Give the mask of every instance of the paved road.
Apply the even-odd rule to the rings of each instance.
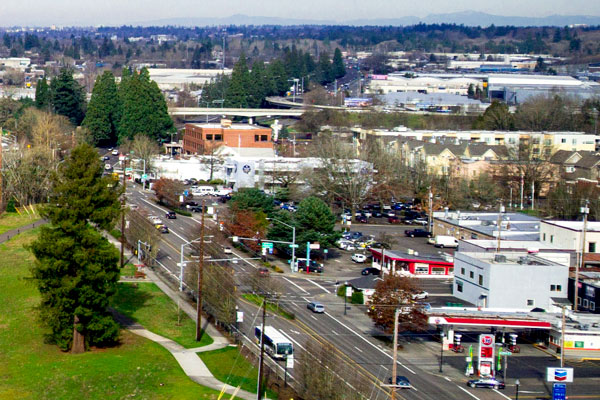
[[[391,374],[391,351],[384,343],[373,337],[374,331],[371,323],[361,310],[354,306],[349,307],[348,315],[344,315],[344,304],[335,295],[335,277],[288,274],[281,276],[273,274],[272,279],[277,280],[282,289],[281,303],[296,315],[296,319],[291,321],[269,313],[267,324],[282,330],[296,345],[296,364],[302,363],[309,343],[329,343],[334,345],[336,358],[340,364],[350,365],[353,374],[363,377],[368,384],[366,396],[371,399],[387,399],[387,388],[381,385]],[[465,386],[466,379],[462,373],[464,366],[464,355],[446,355],[443,375],[438,372],[439,358],[438,345],[431,342],[430,337],[423,337],[405,345],[398,362],[398,374],[408,376],[415,389],[400,391],[398,398],[413,399],[477,399],[481,400],[511,398],[514,388],[509,384],[507,392],[469,388]],[[161,246],[158,261],[176,282],[179,275],[179,249],[182,244],[199,236],[199,215],[192,218],[178,216],[177,220],[165,220],[172,233],[163,235],[164,242]],[[517,372],[528,369],[537,371],[535,376],[523,378],[521,390],[539,392],[544,388],[542,376],[545,366],[544,359],[549,358],[542,355],[540,360],[514,356],[508,369]],[[147,209],[149,213],[163,216],[165,210],[154,203],[151,195],[140,193],[135,186],[129,190],[129,200]],[[258,325],[258,308],[242,300],[239,307],[245,314],[241,330],[251,339],[253,326]],[[436,281],[423,281],[422,287],[431,294],[430,301],[434,302],[448,294],[451,283],[446,280]],[[580,396],[593,396],[580,398],[597,398],[595,386],[582,383],[576,386],[573,393]],[[325,304],[327,312],[321,315],[314,314],[306,309],[306,302],[315,299]],[[257,266],[251,261],[234,264],[238,275],[250,274]],[[355,274],[362,266],[349,264],[347,273]],[[522,393],[519,398],[536,398],[540,393]],[[291,372],[291,380],[297,372],[297,368]],[[239,281],[240,289],[245,285]]]

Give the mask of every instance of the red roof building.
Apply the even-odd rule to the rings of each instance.
[[[435,255],[423,255],[414,253],[412,254],[392,250],[374,249],[370,249],[373,256],[373,267],[383,270],[385,274],[389,272],[419,276],[442,276],[453,275],[454,271],[454,263],[442,257]],[[383,253],[383,264],[382,261],[382,251]]]

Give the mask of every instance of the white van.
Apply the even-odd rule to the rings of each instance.
[[[447,236],[439,235],[435,237],[435,241],[434,245],[435,247],[444,248],[457,248],[458,246],[458,240],[452,236]]]
[[[195,187],[192,187],[192,194],[196,196],[216,195],[215,194],[216,192],[213,186],[199,186]]]

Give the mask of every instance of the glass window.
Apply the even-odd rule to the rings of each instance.
[[[213,140],[213,135],[211,134],[206,134],[206,140]]]
[[[546,241],[546,233],[543,233],[543,241]]]
[[[443,267],[432,267],[432,272],[430,272],[434,275],[445,275],[446,273],[446,269]]]
[[[561,141],[561,143],[566,143],[566,138],[562,138]]]
[[[554,235],[550,235],[550,243],[553,243]]]
[[[261,141],[265,142],[268,141],[268,135],[261,135]]]
[[[424,266],[420,266],[415,268],[415,273],[418,274],[428,274],[429,272],[429,267]]]
[[[257,142],[259,141],[259,135],[255,135],[255,140],[254,138],[255,142]]]
[[[556,291],[556,285],[550,285],[550,290],[552,291]]]
[[[474,272],[472,271],[470,271],[469,275],[472,280],[474,277]]]
[[[465,275],[465,268],[463,268],[465,267],[461,268],[461,275]]]
[[[594,242],[589,242],[588,245],[588,252],[591,253],[596,253],[596,243]]]
[[[560,291],[558,292],[562,291],[562,286],[560,285],[556,285],[556,291]]]
[[[483,285],[483,277],[480,273],[479,278],[479,285]]]
[[[591,311],[595,311],[595,302],[591,301],[589,303],[589,310]]]
[[[214,136],[214,140],[217,141],[222,141],[223,139],[223,138],[222,134],[215,134]]]
[[[584,299],[583,302],[583,306],[584,308],[588,308],[589,306],[589,301],[588,299]]]
[[[457,287],[457,291],[459,292],[463,292],[463,283],[461,281],[457,281],[456,283]]]
[[[527,302],[527,306],[534,306],[535,304],[534,300],[532,299],[528,299]]]

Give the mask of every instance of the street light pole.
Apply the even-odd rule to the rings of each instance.
[[[127,158],[125,157],[123,164],[123,178],[122,182],[123,186],[123,192],[121,204],[122,208],[121,213],[121,239],[120,260],[120,264],[121,270],[124,266],[124,256],[125,234],[125,206],[126,198],[125,200],[126,186],[126,176]]]
[[[520,382],[518,378],[515,382],[516,388],[516,400],[520,399],[519,398],[519,390]]]
[[[393,354],[392,377],[392,383],[391,396],[391,400],[395,400],[397,381],[396,383],[397,367],[397,358],[398,336],[398,327],[400,310],[398,307],[395,309],[394,320],[394,326],[393,349]]]
[[[577,312],[578,310],[578,294],[579,274],[579,270],[583,268],[584,264],[584,258],[586,239],[587,221],[587,217],[589,213],[589,209],[588,207],[589,201],[586,199],[585,206],[581,207],[580,211],[583,215],[582,243],[581,244],[581,252],[579,261],[576,265],[575,273],[574,292],[574,311]]]
[[[204,262],[204,244],[205,224],[204,199],[201,204],[202,209],[201,228],[200,246],[199,255],[198,273],[197,302],[197,309],[196,332],[196,341],[200,341],[202,336],[201,323],[202,299],[203,270]]]
[[[443,356],[444,338],[444,334],[443,329],[440,333],[441,348],[440,349],[440,359],[439,372],[442,373],[443,371]]]

